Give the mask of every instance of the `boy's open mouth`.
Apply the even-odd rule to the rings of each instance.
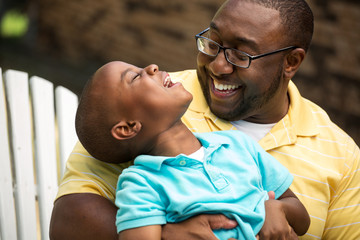
[[[167,88],[171,88],[174,84],[171,80],[171,79],[169,75],[167,75],[164,80],[163,85],[163,86]]]

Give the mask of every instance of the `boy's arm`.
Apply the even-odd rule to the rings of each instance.
[[[147,226],[130,229],[125,230],[120,232],[119,235],[118,240],[144,240],[142,239],[151,240],[161,240],[161,225],[149,225],[151,226]]]
[[[305,234],[309,227],[310,223],[310,218],[305,208],[293,192],[288,188],[276,201],[272,198],[265,202],[266,215],[265,220],[263,227],[259,233],[260,239],[268,239],[271,234],[276,232],[279,236],[285,236],[284,240],[285,239],[292,238],[293,230],[294,230],[296,234],[300,236]]]

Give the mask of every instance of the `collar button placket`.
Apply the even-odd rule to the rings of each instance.
[[[218,168],[212,165],[210,159],[212,159],[208,156],[206,159],[206,161],[204,163],[204,168],[210,180],[213,185],[217,190],[218,191],[220,191],[227,187],[229,184],[226,178],[221,174],[221,170]]]

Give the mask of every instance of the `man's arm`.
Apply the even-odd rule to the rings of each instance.
[[[231,229],[237,226],[237,222],[233,220],[227,219],[224,215],[220,214],[209,215],[203,214],[188,219],[179,223],[174,224],[170,222],[162,227],[162,240],[181,240],[185,239],[198,240],[219,240],[214,234],[212,230],[217,229]]]
[[[125,230],[120,232],[119,235],[119,240],[145,240],[143,239],[150,240],[161,240],[161,225],[149,225],[151,226],[147,226],[130,229]]]
[[[99,195],[88,193],[80,193],[76,194],[71,194],[63,196],[56,200],[54,206],[51,219],[50,228],[50,239],[55,240],[84,240],[82,239],[91,240],[114,240],[118,239],[118,235],[116,231],[115,222],[117,209],[115,205],[107,199]]]
[[[159,225],[154,225],[136,228],[125,230],[120,232],[119,236],[119,240],[141,240],[145,239],[150,240],[159,240],[163,239],[179,240],[188,239],[219,240],[213,233],[211,229],[216,229],[224,227],[231,228],[235,227],[237,225],[236,221],[232,221],[227,219],[224,215],[200,215],[193,218],[186,220],[181,223],[171,224],[167,224],[162,227]],[[229,222],[227,226],[223,226],[225,222]]]
[[[307,231],[310,225],[310,217],[305,207],[304,206],[296,196],[289,188],[288,190],[283,193],[278,199],[282,204],[282,208],[285,214],[287,220],[290,225],[299,236],[300,236],[304,235]]]
[[[114,240],[118,239],[115,223],[117,209],[115,205],[107,199],[99,195],[88,193],[79,193],[77,194],[71,194],[63,196],[57,200],[54,205],[50,226],[50,239],[55,240],[109,240]],[[211,229],[225,228],[230,229],[236,226],[236,222],[228,219],[222,215],[200,215],[176,224],[167,224],[162,227],[162,240],[169,240],[187,239],[192,240],[217,240]]]

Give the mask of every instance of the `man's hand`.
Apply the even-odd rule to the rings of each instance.
[[[218,240],[212,231],[214,229],[231,229],[237,226],[237,221],[231,220],[220,214],[212,215],[204,215],[206,214],[193,217],[182,222],[174,224],[167,224],[163,226],[162,230],[162,240],[181,240],[185,239],[192,240]]]

